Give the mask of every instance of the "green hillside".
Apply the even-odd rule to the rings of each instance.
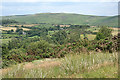
[[[15,19],[16,21],[30,23],[45,23],[60,24],[81,24],[79,25],[83,24],[96,25],[94,26],[99,25],[100,25],[115,26],[113,27],[117,26],[118,21],[118,17],[116,16],[108,17],[110,16],[100,16],[84,15],[79,14],[63,13],[39,13],[41,14],[27,15],[22,15],[8,16],[4,16],[3,19]]]

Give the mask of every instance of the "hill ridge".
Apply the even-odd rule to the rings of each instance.
[[[76,24],[83,25],[83,24],[87,25],[91,25],[100,26],[98,25],[107,26],[115,26],[113,27],[117,26],[118,22],[118,16],[99,16],[91,15],[87,15],[72,13],[35,13],[37,14],[22,15],[6,16],[1,17],[4,19],[13,19],[20,22],[23,22],[31,24],[34,23],[43,23],[58,24]]]

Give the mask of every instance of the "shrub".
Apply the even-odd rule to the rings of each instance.
[[[41,40],[39,41],[30,43],[27,47],[27,52],[28,54],[37,55],[41,54],[48,51],[50,47],[49,43],[45,42],[47,41]]]
[[[104,39],[108,37],[111,37],[112,35],[111,31],[112,33],[112,29],[110,29],[106,27],[101,27],[99,31],[96,36],[96,40]]]
[[[7,55],[3,55],[2,57],[3,61],[3,67],[10,66],[8,65],[16,64],[18,62],[24,62],[25,61],[24,56],[26,56],[25,53],[26,53],[25,49],[19,48],[21,49],[14,49],[10,50],[8,54]]]

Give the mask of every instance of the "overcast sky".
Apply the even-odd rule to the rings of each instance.
[[[107,16],[113,16],[118,14],[118,0],[3,0],[2,3],[1,7],[0,5],[0,10],[2,10],[2,14],[0,14],[1,15],[5,16],[12,15],[22,15],[27,14],[44,13],[49,13],[47,12],[54,13],[73,13],[89,15]]]

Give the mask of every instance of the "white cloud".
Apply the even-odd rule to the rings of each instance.
[[[118,2],[120,0],[2,0],[3,3],[4,2]],[[1,0],[0,0],[0,1],[1,1]]]

